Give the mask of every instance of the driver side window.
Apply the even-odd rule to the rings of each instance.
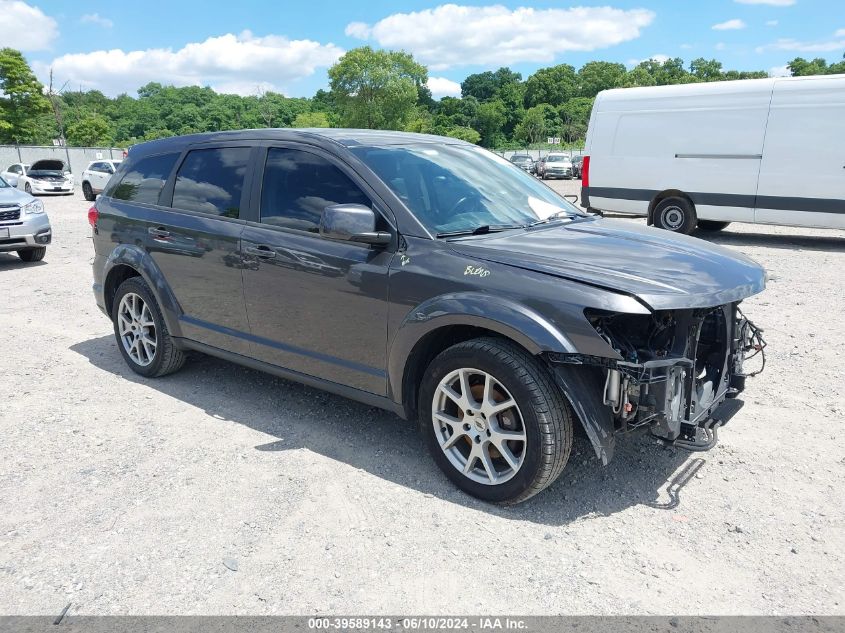
[[[319,231],[320,218],[324,207],[336,204],[353,203],[372,207],[372,202],[351,179],[336,166],[323,157],[302,150],[285,148],[269,148],[264,170],[260,207],[260,222],[265,224],[315,233]]]

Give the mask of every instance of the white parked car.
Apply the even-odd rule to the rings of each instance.
[[[598,210],[646,216],[650,225],[686,234],[696,228],[719,231],[731,222],[738,222],[845,229],[845,75],[822,76],[778,78],[608,90],[598,94],[591,114],[582,169],[582,205]],[[796,171],[796,152],[802,155]]]
[[[9,166],[4,172],[0,173],[0,177],[4,179],[8,185],[16,188],[20,176],[25,175],[30,166],[29,164],[20,163],[16,163]]]
[[[69,195],[74,193],[74,184],[70,169],[66,162],[60,159],[43,159],[33,162],[26,172],[18,177],[17,188],[34,195],[53,194],[60,194]]]
[[[97,194],[101,193],[121,162],[120,160],[99,160],[90,162],[86,168],[82,173],[81,180],[82,191],[86,200],[90,201],[94,201]]]

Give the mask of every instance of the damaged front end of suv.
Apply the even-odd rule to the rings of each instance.
[[[710,308],[662,310],[646,314],[628,314],[589,309],[585,310],[585,317],[616,354],[617,358],[569,354],[551,354],[549,359],[555,368],[558,381],[566,393],[591,393],[593,397],[571,400],[602,462],[606,465],[613,457],[615,435],[646,427],[657,437],[687,450],[700,451],[711,449],[717,441],[717,432],[743,405],[734,399],[744,390],[746,377],[760,373],[765,363],[763,332],[744,316],[737,302]],[[756,356],[760,358],[757,369],[747,374],[746,361]]]

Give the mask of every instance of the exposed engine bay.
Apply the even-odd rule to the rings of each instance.
[[[646,426],[658,437],[689,450],[707,450],[717,443],[717,431],[741,406],[740,401],[731,406],[729,402],[743,391],[747,377],[761,372],[765,364],[763,332],[743,316],[736,302],[712,308],[660,311],[647,315],[610,313],[598,310],[586,310],[585,315],[596,331],[622,358],[617,360],[579,355],[554,355],[553,362],[597,366],[601,377],[601,404],[610,409],[614,432],[623,432]],[[747,373],[744,368],[746,361],[758,355],[763,363],[755,372]]]

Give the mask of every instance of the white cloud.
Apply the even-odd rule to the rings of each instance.
[[[348,36],[359,39],[368,39],[370,35],[370,29],[369,25],[363,22],[350,22],[345,29],[345,34]]]
[[[790,6],[795,4],[797,0],[736,0],[734,1],[741,4],[760,5],[783,6]]]
[[[344,50],[332,44],[323,44],[309,40],[290,40],[281,36],[272,35],[257,37],[247,30],[239,35],[229,34],[209,38],[202,42],[190,43],[178,50],[166,49],[153,49],[126,51],[120,49],[102,50],[78,54],[66,54],[55,59],[49,64],[37,63],[32,66],[43,77],[53,68],[55,79],[83,89],[98,89],[107,94],[132,93],[139,87],[151,81],[177,85],[210,85],[241,94],[254,94],[260,85],[265,89],[282,90],[287,83],[313,74],[317,68],[330,66],[343,54]]]
[[[427,85],[434,98],[441,98],[446,96],[461,97],[461,88],[460,84],[456,82],[443,77],[429,77]]]
[[[779,23],[779,21],[777,20],[769,20],[765,22],[765,25],[771,27],[777,26]]]
[[[0,0],[0,46],[13,48],[23,51],[35,51],[47,49],[58,36],[58,26],[56,20],[46,15],[38,8],[19,0]]]
[[[791,76],[791,73],[787,65],[781,66],[775,66],[769,69],[769,77],[784,77]]]
[[[801,41],[790,38],[779,39],[772,43],[755,48],[756,52],[761,53],[770,50],[776,50],[796,52],[813,53],[836,51],[841,51],[845,46],[845,29],[839,29],[833,34],[833,39],[809,42],[805,41]]]
[[[746,28],[746,25],[744,21],[740,19],[731,19],[724,22],[713,25],[712,28],[714,30],[738,30]]]
[[[81,16],[80,21],[81,23],[85,23],[92,24],[106,28],[112,28],[114,24],[113,21],[105,17],[101,16],[97,13],[90,14],[85,14]]]
[[[371,38],[385,48],[404,49],[435,71],[461,65],[505,65],[523,62],[552,62],[557,54],[566,51],[590,51],[615,45],[639,37],[642,29],[652,23],[656,14],[646,9],[621,10],[609,7],[578,7],[566,9],[544,9],[520,8],[512,10],[500,5],[476,7],[447,4],[417,12],[393,14],[371,25],[351,22],[345,33],[366,39]]]

